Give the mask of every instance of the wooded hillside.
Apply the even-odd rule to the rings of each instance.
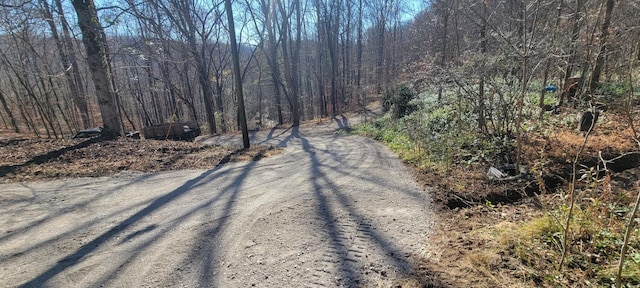
[[[247,98],[247,113],[251,126],[270,126],[331,115],[359,107],[399,81],[412,80],[420,92],[428,88],[437,88],[439,100],[448,101],[446,89],[451,86],[477,120],[477,129],[483,132],[500,133],[516,130],[525,91],[540,91],[540,103],[564,104],[568,99],[562,89],[575,76],[580,77],[580,91],[593,95],[610,95],[623,89],[620,84],[629,73],[631,64],[640,56],[637,13],[639,8],[635,1],[565,0],[529,1],[466,0],[417,2],[408,0],[262,1],[234,1],[240,49],[243,87]],[[33,133],[40,137],[60,138],[84,128],[104,125],[100,107],[109,103],[126,130],[136,130],[149,125],[181,120],[195,120],[213,134],[237,129],[237,103],[233,91],[228,27],[222,2],[176,0],[140,2],[124,0],[93,6],[106,38],[95,38],[104,44],[106,74],[91,78],[91,57],[87,58],[86,42],[78,26],[79,6],[60,0],[9,0],[0,6],[1,67],[0,90],[2,128],[19,133]],[[549,84],[560,87],[557,99],[546,99],[541,88]],[[97,93],[110,87],[111,93],[103,96]]]

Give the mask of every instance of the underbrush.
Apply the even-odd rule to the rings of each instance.
[[[417,113],[399,120],[394,120],[388,114],[371,122],[354,126],[353,133],[383,142],[406,162],[417,168],[421,172],[427,172],[446,173],[461,166],[468,167],[475,165],[485,165],[490,162],[506,163],[510,149],[510,140],[497,137],[485,137],[474,132],[460,133],[448,132],[456,130],[447,127],[446,113],[439,111],[432,111],[433,113]]]
[[[496,248],[507,257],[513,258],[519,264],[514,266],[525,280],[531,280],[541,285],[553,287],[610,287],[614,285],[620,256],[620,250],[628,220],[622,210],[628,209],[628,206],[621,206],[617,208],[618,213],[607,213],[601,203],[588,201],[579,210],[575,211],[570,223],[568,256],[565,267],[558,267],[561,259],[564,226],[564,221],[568,216],[568,208],[564,205],[552,207],[541,216],[523,222],[519,225],[502,230],[493,240],[500,244]],[[622,272],[622,283],[626,283],[626,287],[637,287],[640,283],[640,243],[638,239],[640,231],[636,227],[633,231],[634,239],[631,240]]]

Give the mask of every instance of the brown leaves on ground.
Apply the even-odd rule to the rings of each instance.
[[[0,139],[0,182],[5,183],[13,182],[52,179],[64,177],[95,177],[109,175],[124,171],[156,172],[161,171],[185,169],[210,169],[222,163],[229,162],[256,160],[270,155],[279,153],[280,149],[266,146],[255,146],[248,150],[234,150],[230,148],[213,146],[204,146],[197,143],[178,141],[166,141],[123,139],[104,141],[97,139],[48,140],[44,139],[20,139],[4,140]]]
[[[597,161],[598,153],[600,150],[606,159],[615,157],[627,152],[636,151],[639,145],[634,141],[633,131],[624,117],[618,114],[607,114],[600,117],[601,118],[596,125],[594,131],[590,134],[583,151],[582,157],[588,161]],[[529,162],[535,161],[543,156],[548,159],[553,163],[564,164],[573,161],[584,141],[584,133],[576,130],[578,129],[565,129],[549,126],[550,133],[530,133],[524,138],[523,155],[523,159]]]

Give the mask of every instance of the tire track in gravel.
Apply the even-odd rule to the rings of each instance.
[[[395,246],[390,239],[376,231],[378,223],[354,208],[362,206],[375,209],[369,202],[377,199],[366,201],[367,195],[362,199],[354,200],[355,193],[350,184],[364,179],[363,175],[370,169],[377,169],[381,167],[390,167],[388,152],[383,153],[378,145],[366,139],[351,136],[331,137],[306,137],[303,133],[293,130],[289,141],[300,141],[297,151],[287,151],[288,155],[302,159],[310,164],[297,168],[308,170],[312,176],[302,179],[307,185],[299,189],[312,191],[300,204],[289,204],[297,209],[283,209],[260,219],[260,227],[273,227],[269,229],[260,229],[263,233],[249,232],[243,235],[236,235],[237,239],[249,238],[245,253],[232,262],[227,284],[233,286],[249,283],[264,287],[273,287],[292,279],[305,279],[299,283],[302,287],[333,287],[338,286],[349,287],[372,284],[378,281],[409,274],[410,266],[400,248]],[[287,227],[298,235],[304,235],[302,243],[288,243],[289,252],[282,256],[270,254],[269,250],[279,251],[285,248],[280,236],[276,233],[274,242],[269,240],[273,235],[264,231],[281,231]],[[254,269],[266,264],[280,267],[277,269]],[[246,272],[236,267],[255,267]],[[274,250],[263,246],[282,246]],[[326,147],[342,147],[337,151]],[[413,226],[412,220],[403,225]],[[403,198],[415,196],[413,194],[406,194]],[[306,217],[299,217],[294,214],[302,214]],[[293,183],[296,188],[301,183]],[[316,229],[304,229],[311,227]]]
[[[366,251],[376,251],[376,243],[380,246],[389,246],[381,242],[373,243],[378,240],[372,232],[372,225],[368,219],[358,214],[352,207],[353,200],[340,191],[345,181],[345,177],[337,181],[330,177],[325,176],[319,169],[313,168],[312,174],[324,177],[319,177],[330,189],[320,189],[321,183],[317,183],[315,191],[319,204],[317,212],[326,225],[323,232],[330,242],[324,253],[322,261],[326,264],[336,264],[336,259],[340,266],[334,274],[335,285],[351,287],[364,284],[364,280],[358,272],[363,269],[361,263],[363,256],[369,257]],[[406,275],[405,262],[395,268],[404,270],[400,272]],[[310,157],[312,162],[319,162],[312,153]],[[339,201],[330,201],[333,195]],[[389,247],[383,247],[383,249],[396,249]],[[361,173],[364,169],[355,169]],[[302,146],[309,146],[308,141]],[[355,178],[359,175],[349,175]]]
[[[339,179],[339,182],[345,183],[358,176],[360,169],[357,169],[366,162],[373,163],[370,151],[373,145],[361,145],[367,147],[367,149],[360,149],[359,153],[352,153],[353,149],[354,143],[347,143],[348,140],[354,141],[361,138],[343,137],[336,138],[334,137],[329,139],[321,138],[314,142],[314,146],[312,147],[304,141],[307,141],[297,129],[293,129],[291,137],[287,137],[287,141],[280,141],[280,145],[284,144],[288,146],[295,141],[302,143],[302,147],[296,146],[295,151],[288,151],[287,157],[295,157],[299,160],[307,157],[306,155],[326,154],[327,157],[321,157],[327,160],[321,161],[316,161],[309,167],[301,167],[301,165],[296,165],[293,170],[299,174],[302,170],[311,169],[315,169],[319,167],[325,167],[327,171],[333,174],[333,178]],[[289,267],[286,264],[296,263],[296,261],[305,258],[301,256],[302,252],[288,254],[284,257],[271,255],[272,260],[268,261],[272,266],[275,258],[283,258],[280,264],[286,267],[282,271],[289,279],[293,278],[304,279],[310,283],[320,283],[322,282],[308,277],[310,275],[292,274],[286,274],[301,270],[304,265],[295,264]],[[305,182],[312,182],[312,178],[316,178],[320,173],[316,171],[309,174],[314,176],[298,178],[295,182],[283,180],[284,186],[295,187],[300,187],[303,189],[300,185]],[[279,211],[278,216],[274,217],[277,221],[283,219],[286,221],[297,217],[290,212],[301,213],[300,209],[287,209]],[[306,240],[301,251],[306,250],[317,250],[321,247],[313,247],[321,240],[326,237],[321,237],[314,240]],[[265,280],[272,279],[269,281],[285,281],[288,279],[277,279],[277,276],[269,278],[269,275],[255,271],[253,272],[267,279],[254,279],[254,283],[265,283]],[[238,285],[248,280],[237,273],[230,273],[229,281],[239,279],[235,283]],[[286,226],[290,227],[296,225],[296,223],[286,222],[284,223],[280,222],[275,225],[281,225],[274,229],[264,229],[260,231],[280,230]],[[244,254],[240,259],[252,259],[257,258],[255,250]],[[312,211],[304,211],[307,215],[317,208],[316,205],[307,205],[303,204],[299,206]],[[329,149],[330,145],[337,146],[344,146],[344,151],[337,151]],[[263,235],[259,236],[255,236],[253,239],[269,239],[270,235]],[[250,266],[252,261],[240,261],[245,263],[234,265],[243,266]],[[311,198],[305,198],[304,202],[308,203]],[[263,260],[256,260],[256,263],[263,263]],[[315,233],[304,232],[310,236]],[[246,235],[235,236],[241,238],[246,237]],[[254,240],[250,240],[247,242],[255,244]],[[287,259],[292,257],[298,259]],[[259,220],[265,220],[264,217]],[[265,285],[266,288],[271,285]],[[270,273],[278,275],[278,273]]]

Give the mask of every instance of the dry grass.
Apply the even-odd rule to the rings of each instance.
[[[575,130],[561,129],[555,129],[547,135],[542,135],[530,134],[524,138],[523,157],[526,161],[532,162],[540,158],[542,153],[547,158],[559,163],[568,163],[573,161],[579,148],[584,141],[584,135]],[[638,146],[633,139],[633,134],[630,128],[622,129],[613,123],[597,127],[596,131],[590,135],[585,147],[583,154],[586,157],[597,157],[599,151],[602,151],[604,156],[616,156],[620,154],[637,150]]]
[[[535,208],[541,203],[557,203],[556,195],[542,195],[535,199],[528,199],[516,205],[477,206],[444,213],[441,218],[440,232],[430,239],[426,248],[430,252],[423,257],[424,265],[444,278],[456,280],[446,287],[589,287],[607,285],[614,274],[614,268],[618,259],[617,253],[624,228],[624,217],[614,217],[606,221],[599,212],[592,208],[579,210],[572,224],[571,236],[572,242],[568,265],[561,271],[557,270],[562,250],[560,246],[563,214],[563,209],[548,210]],[[627,267],[624,273],[625,283],[636,283],[640,266],[637,260],[628,259]],[[632,253],[639,253],[640,234],[630,241],[635,248]]]
[[[516,205],[478,206],[462,209],[458,211],[443,212],[442,218],[448,218],[440,223],[440,232],[429,240],[427,248],[428,253],[423,257],[424,265],[442,275],[443,278],[452,279],[447,287],[524,287],[535,286],[532,280],[523,278],[522,265],[506,254],[504,248],[509,242],[505,233],[516,231],[521,224],[535,215],[528,213],[530,209],[527,204]]]

